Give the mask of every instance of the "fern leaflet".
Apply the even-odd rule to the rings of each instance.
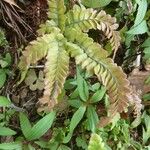
[[[47,59],[45,66],[44,73],[45,71],[45,78],[44,82],[45,84],[44,93],[43,97],[39,100],[40,106],[39,111],[48,111],[52,109],[57,102],[57,99],[62,90],[65,80],[68,74],[69,64],[69,57],[67,52],[65,51],[63,43],[61,41],[57,41],[53,43],[52,43],[47,55],[46,59]]]
[[[64,30],[66,17],[65,16],[65,11],[64,0],[49,0],[48,3],[49,7],[48,16],[50,19],[54,20],[54,21],[57,25],[62,31]]]
[[[77,5],[75,5],[72,11],[71,9],[67,14],[66,28],[75,28],[78,30],[86,31],[86,32],[90,29],[98,29],[104,32],[104,33],[109,40],[110,38],[110,42],[112,46],[112,49],[116,51],[120,45],[120,39],[119,32],[115,31],[118,27],[118,24],[116,24],[116,18],[112,17],[111,16],[106,14],[105,11],[101,10],[103,11],[97,12],[97,11],[90,8],[91,9],[86,9],[85,7],[81,5],[81,7]]]

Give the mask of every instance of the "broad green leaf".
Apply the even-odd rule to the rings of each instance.
[[[95,132],[96,127],[99,121],[99,119],[95,109],[93,106],[88,106],[87,109],[87,118],[89,129],[93,132]]]
[[[21,129],[23,133],[23,134],[25,137],[25,138],[29,139],[28,138],[31,133],[31,125],[28,118],[27,117],[24,113],[20,113],[19,116]]]
[[[136,35],[130,34],[126,34],[125,40],[125,44],[127,47],[128,48],[130,47],[131,41],[133,41],[135,36]],[[126,54],[130,52],[131,50],[132,49],[128,49],[128,50],[126,53]]]
[[[8,65],[10,65],[12,60],[10,53],[6,53],[5,58],[2,59],[7,62]],[[6,67],[6,66],[5,65],[5,67]]]
[[[148,30],[147,27],[146,21],[143,20],[146,13],[147,7],[147,1],[145,0],[136,0],[136,1],[138,4],[139,5],[138,10],[135,21],[134,20],[134,24],[129,31],[125,32],[128,34],[125,39],[125,42],[128,47],[129,47],[131,42],[134,38],[134,36],[138,34],[142,34],[146,32]]]
[[[68,146],[64,145],[60,145],[58,149],[56,150],[71,150]]]
[[[68,135],[64,138],[63,143],[68,143],[70,140],[72,136],[74,130],[77,126],[83,117],[86,110],[86,106],[81,106],[74,114],[71,120],[70,124],[69,131]]]
[[[60,142],[54,141],[52,143],[48,143],[50,144],[46,147],[49,148],[51,148],[53,150],[57,150],[60,144]]]
[[[146,114],[144,116],[144,122],[146,126],[146,130],[150,132],[150,116]]]
[[[0,59],[0,64],[2,68],[5,68],[11,64],[11,55],[8,53],[7,53],[4,58]]]
[[[77,85],[80,98],[84,101],[87,101],[89,97],[89,90],[88,86],[86,82],[81,75],[79,71],[79,69],[77,69]]]
[[[144,59],[148,61],[149,64],[150,58],[150,47],[146,47],[144,50]]]
[[[90,140],[88,148],[88,150],[106,150],[104,146],[104,144],[101,137],[97,134],[92,134]]]
[[[131,123],[131,128],[135,128],[140,125],[141,121],[141,117],[142,116],[138,117]]]
[[[55,117],[55,112],[51,112],[51,113],[47,115],[40,120],[32,127],[31,126],[31,125],[28,119],[25,114],[21,113],[20,114],[20,123],[22,131],[25,137],[29,140],[34,140],[39,138],[44,134],[47,132],[47,131],[51,126]]]
[[[3,96],[0,96],[0,107],[7,107],[11,105],[11,104],[10,100]]]
[[[40,120],[32,127],[31,131],[28,136],[27,139],[30,140],[34,140],[39,138],[45,134],[51,126],[55,118],[56,113],[54,111],[50,113],[45,116]]]
[[[74,114],[71,120],[70,127],[70,131],[72,131],[73,133],[73,131],[83,117],[84,114],[86,110],[86,106],[81,106]]]
[[[81,0],[82,4],[88,7],[96,8],[101,7],[103,7],[109,4],[112,0]]]
[[[71,93],[70,98],[73,99],[74,99],[78,98],[79,95],[78,88],[77,88]]]
[[[100,88],[100,83],[94,83],[96,84],[92,85],[91,90],[95,92],[96,91]]]
[[[78,99],[72,99],[68,101],[69,105],[71,105],[73,107],[78,108],[83,104],[82,101],[81,101]]]
[[[14,142],[10,143],[4,143],[0,144],[0,149],[3,150],[22,150],[22,146],[21,142]]]
[[[150,38],[147,38],[144,42],[141,47],[145,48],[144,49],[144,59],[145,59],[147,64],[149,64],[150,62]],[[146,83],[149,81],[147,80],[145,83]]]
[[[2,59],[0,61],[0,65],[3,69],[4,68],[8,66],[8,63]]]
[[[15,131],[11,129],[6,127],[1,127],[0,125],[0,136],[9,136],[17,134],[16,133]]]
[[[49,143],[45,141],[39,140],[41,141],[37,141],[33,142],[35,143],[41,147],[41,148],[45,148],[45,149],[49,147]],[[58,146],[57,145],[57,147],[58,147]],[[55,149],[56,149],[56,148],[55,147]]]
[[[144,144],[148,141],[149,137],[147,133],[144,128],[142,128],[143,130],[143,144]]]
[[[138,10],[134,24],[134,26],[136,26],[142,22],[146,13],[147,9],[147,0],[140,0],[142,1],[137,1],[139,6],[138,9]]]
[[[145,113],[143,117],[144,117],[144,121],[146,129],[145,130],[143,126],[143,143],[145,144],[147,142],[150,137],[150,116]]]
[[[30,144],[28,144],[28,150],[37,150]]]
[[[148,31],[148,29],[147,24],[145,20],[144,19],[141,23],[136,26],[132,28],[128,31],[127,30],[127,34],[131,34],[135,35],[139,34],[143,34]]]
[[[142,45],[142,47],[150,47],[150,37],[146,39]]]
[[[73,79],[69,79],[65,81],[64,88],[67,89],[73,89],[75,86],[75,80]]]
[[[0,69],[0,88],[2,88],[6,80],[6,74],[4,69]]]
[[[146,101],[150,100],[150,93],[146,94],[143,95],[143,100]]]
[[[90,100],[91,103],[95,103],[101,100],[102,100],[102,99],[104,96],[106,92],[106,88],[104,87],[103,87],[95,93],[93,95]]]

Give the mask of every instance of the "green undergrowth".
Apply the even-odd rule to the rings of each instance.
[[[33,41],[28,41],[28,45],[21,51],[17,51],[16,58],[11,51],[11,44],[7,38],[7,32],[0,28],[0,50],[3,50],[0,54],[0,150],[150,150],[150,110],[149,106],[150,96],[150,89],[146,94],[145,91],[135,90],[129,83],[128,79],[132,74],[131,72],[136,69],[140,72],[145,73],[149,72],[150,56],[150,34],[149,30],[150,26],[150,0],[121,0],[106,0],[105,2],[100,0],[82,0],[78,1],[68,0],[48,0],[49,7],[48,12],[48,20],[39,27],[37,38]],[[14,103],[14,91],[9,88],[28,91],[24,99],[25,102]],[[150,84],[150,75],[145,78],[143,85],[149,88]],[[13,72],[12,66],[16,65],[17,61],[18,72]],[[33,108],[28,109],[22,104],[30,105],[31,101]],[[12,82],[14,76],[18,79],[20,74],[20,81]],[[29,3],[26,1],[19,1],[24,4]],[[137,75],[136,82],[140,79]]]

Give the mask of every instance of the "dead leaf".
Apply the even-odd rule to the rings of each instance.
[[[143,105],[142,104],[141,95],[141,91],[140,90],[136,90],[136,87],[134,86],[132,86],[132,95],[133,99],[132,100],[132,105],[135,107],[133,109],[135,117],[138,118],[141,116],[141,112]]]
[[[99,121],[98,127],[102,128],[109,124],[110,122],[111,124],[112,117],[101,117],[100,122]]]
[[[128,79],[130,81],[131,85],[132,86],[136,87],[137,92],[139,89],[142,93],[142,95],[147,93],[150,92],[150,85],[146,84],[145,83],[146,79],[150,76],[150,70],[144,71],[139,71],[139,70],[137,67],[136,70],[135,68],[129,76]]]
[[[37,79],[37,76],[34,69],[33,69],[29,70],[29,72],[27,74],[27,76],[25,80],[26,85],[29,86],[34,83]]]
[[[21,99],[23,99],[27,97],[28,90],[26,89],[28,88],[25,88],[19,92],[21,93],[19,94]]]
[[[43,71],[39,71],[39,73],[37,77],[36,73],[34,69],[31,69],[28,73],[26,78],[25,81],[26,85],[29,86],[30,90],[34,91],[38,89],[41,90],[45,89],[44,88],[44,76]]]

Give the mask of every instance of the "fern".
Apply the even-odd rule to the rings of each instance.
[[[108,53],[102,48],[100,44],[94,42],[86,33],[91,29],[97,29],[103,31],[106,36],[110,41],[114,50],[116,51],[120,44],[120,36],[116,30],[118,26],[116,23],[116,19],[107,14],[103,11],[98,12],[92,9],[86,9],[83,5],[79,6],[75,5],[73,9],[65,13],[65,8],[63,0],[49,0],[49,10],[48,14],[49,20],[46,21],[46,23],[41,25],[38,31],[39,36],[36,40],[32,42],[27,46],[20,59],[19,67],[21,72],[21,82],[23,81],[29,68],[31,64],[34,65],[41,59],[46,58],[45,66],[44,70],[45,76],[44,80],[45,88],[43,96],[39,101],[39,111],[48,111],[52,109],[54,105],[58,103],[57,99],[62,90],[64,83],[68,73],[69,67],[69,55],[75,58],[77,66],[79,65],[88,72],[95,74],[107,89],[107,92],[110,98],[110,105],[108,113],[108,117],[103,123],[107,124],[117,112],[121,112],[126,109],[129,103],[130,98],[132,98],[131,91],[129,87],[129,83],[126,78],[126,76],[123,72],[122,69],[115,64],[112,59],[108,58]]]

